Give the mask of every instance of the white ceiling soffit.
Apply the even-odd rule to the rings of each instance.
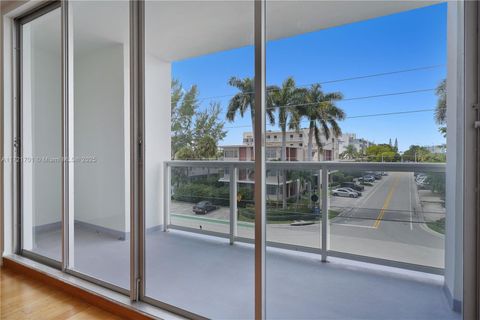
[[[240,0],[194,1],[150,1],[146,0],[146,51],[151,54],[165,61],[175,61],[253,44],[254,34],[254,20],[253,1]],[[267,2],[267,39],[278,39],[400,12],[438,3],[441,1],[393,1],[389,0],[367,1],[360,0],[314,1],[286,1],[272,0]],[[73,18],[75,54],[81,54],[99,47],[128,42],[129,36],[129,4],[127,0],[95,1],[77,1],[71,1],[73,8]]]
[[[164,60],[169,61],[179,60],[253,44],[254,34],[254,20],[253,1],[146,1],[146,41],[147,51]],[[414,9],[438,3],[438,1],[327,1],[267,1],[267,39],[278,39],[368,19]]]

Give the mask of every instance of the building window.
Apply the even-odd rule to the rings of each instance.
[[[227,158],[238,158],[238,150],[225,150],[224,153],[224,157]]]
[[[275,185],[267,185],[267,194],[270,195],[275,195],[277,193],[277,189]]]
[[[271,148],[267,148],[265,152],[265,155],[267,159],[272,159],[277,158],[277,154],[276,150]]]

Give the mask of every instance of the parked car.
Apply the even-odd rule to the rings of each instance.
[[[374,182],[376,180],[374,176],[370,175],[366,175],[357,179],[360,181],[367,182]]]
[[[363,191],[365,187],[361,185],[354,182],[343,182],[342,184],[341,182],[341,187],[350,188],[354,189],[356,191]]]
[[[416,175],[415,181],[422,181],[426,179],[427,177],[427,175],[422,173],[420,173]]]
[[[364,174],[365,177],[366,175],[374,177],[376,180],[380,180],[382,178],[383,174],[382,172],[366,171]]]
[[[193,206],[193,212],[196,214],[206,214],[209,212],[217,209],[217,206],[213,205],[211,202],[207,201],[201,201],[199,202]]]
[[[426,188],[429,184],[429,181],[427,176],[423,174],[419,174],[419,176],[418,174],[415,180],[417,185],[420,189]]]
[[[357,193],[358,196],[362,196],[362,193],[361,192],[348,187],[345,187],[343,188],[353,192]]]
[[[358,193],[354,191],[351,191],[346,188],[340,188],[332,190],[332,195],[335,196],[341,196],[345,197],[356,198],[358,197]]]

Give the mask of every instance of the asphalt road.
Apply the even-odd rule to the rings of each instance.
[[[442,268],[444,264],[444,237],[428,228],[424,222],[416,185],[414,181],[413,173],[392,172],[377,182],[372,186],[365,189],[362,196],[356,199],[337,197],[330,197],[330,207],[341,212],[338,216],[330,221],[330,249],[337,251]],[[171,201],[171,223],[178,225],[225,233],[229,232],[228,218],[229,208],[221,208],[204,216],[194,216],[191,210],[193,205]],[[302,226],[291,226],[287,224],[267,224],[267,240],[289,244],[319,248],[321,243],[321,224],[317,223],[312,225]],[[238,222],[238,236],[253,238],[253,224]]]
[[[365,255],[394,260],[438,267],[444,267],[444,237],[428,228],[424,222],[416,185],[414,181],[413,173],[391,173],[379,181],[375,182],[375,186],[361,198],[357,199],[356,206],[344,206],[341,214],[331,221],[331,249],[339,251]]]

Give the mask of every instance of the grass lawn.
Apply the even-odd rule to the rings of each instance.
[[[441,218],[441,219],[435,221],[427,222],[426,223],[429,228],[439,233],[444,234],[445,232],[445,218]]]

